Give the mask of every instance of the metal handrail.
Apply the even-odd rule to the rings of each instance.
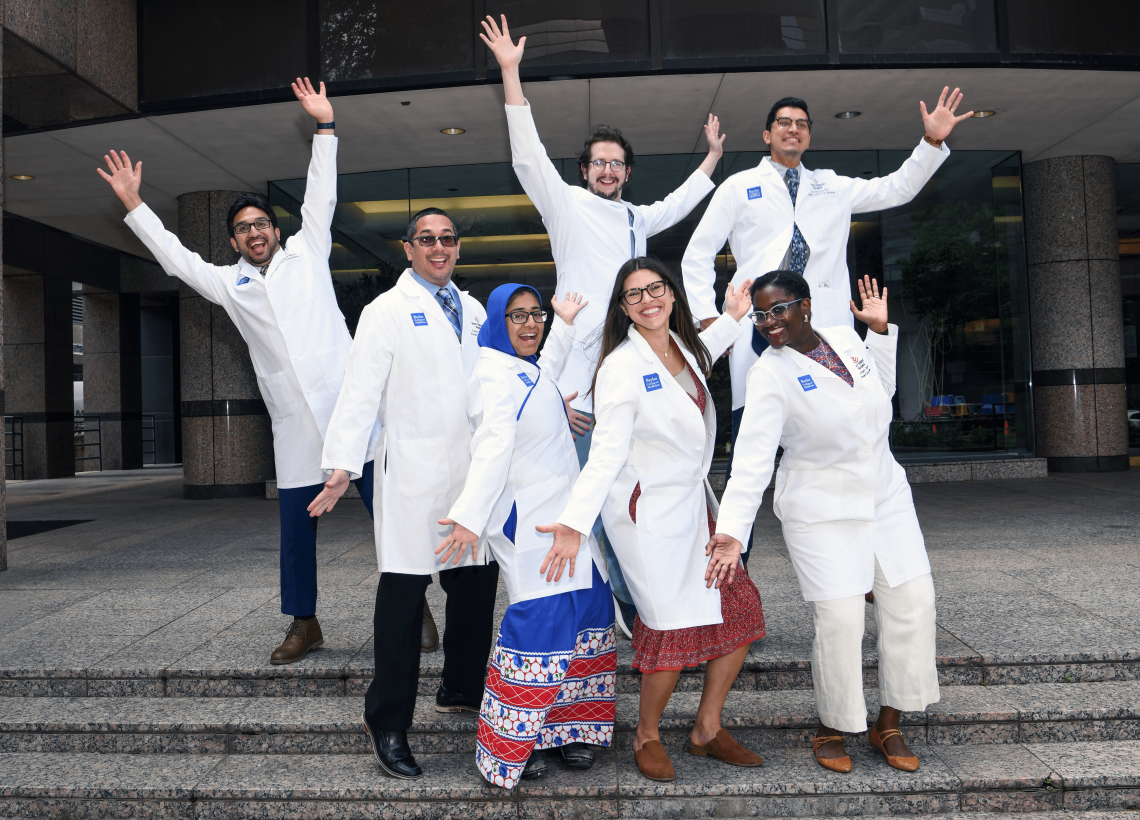
[[[9,480],[24,480],[22,416],[4,416],[4,441],[5,463],[5,477]]]
[[[148,414],[142,414],[142,460],[143,464],[152,464],[156,463],[156,437],[155,416]],[[147,435],[148,431],[150,435],[148,439]]]
[[[100,416],[94,415],[75,414],[74,419],[74,434],[77,439],[82,436],[81,440],[75,442],[76,448],[83,447],[83,456],[75,455],[77,466],[76,472],[88,471],[86,469],[80,470],[79,463],[95,460],[98,462],[97,470],[102,472],[101,436]],[[87,441],[87,434],[92,432],[96,433],[98,437],[94,442]],[[96,447],[96,455],[92,456],[87,454],[89,447]],[[93,420],[95,424],[93,428],[87,426],[87,422]]]

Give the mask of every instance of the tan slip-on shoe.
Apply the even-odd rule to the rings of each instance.
[[[300,660],[311,650],[323,646],[323,634],[316,617],[306,621],[294,619],[282,644],[275,649],[271,655],[270,663],[274,665],[280,665],[292,663]]]
[[[758,767],[763,765],[763,761],[760,756],[740,745],[725,728],[720,728],[714,739],[707,744],[701,745],[690,743],[689,748],[689,753],[698,756],[711,756],[731,765],[745,767]]]
[[[641,748],[634,751],[636,761],[640,772],[648,779],[660,782],[671,782],[675,776],[675,770],[659,740],[649,740]]]

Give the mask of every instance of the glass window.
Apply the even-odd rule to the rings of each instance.
[[[719,61],[738,57],[819,55],[827,53],[827,43],[823,0],[726,0],[713,4],[697,0],[660,0],[663,59],[714,58]]]
[[[436,0],[427,7],[412,3],[393,3],[380,0],[323,0],[320,4],[321,28],[321,57],[325,81],[377,79],[415,75],[447,75],[434,77],[438,81],[474,77],[474,34],[470,0]]]
[[[498,20],[501,14],[506,15],[512,38],[527,37],[522,68],[544,66],[570,66],[579,67],[600,64],[626,63],[649,65],[649,35],[648,4],[643,0],[486,0],[485,12]],[[497,63],[488,51],[486,64],[489,70],[497,72]]]
[[[838,0],[839,34],[841,54],[909,54],[994,53],[998,51],[993,0],[887,0],[870,4],[864,0]]]
[[[1140,4],[1132,0],[1103,0],[1091,5],[1074,3],[1069,0],[1007,0],[1010,50],[1015,53],[1125,55],[1140,55],[1140,38],[1136,35],[1140,27]]]
[[[1115,168],[1116,196],[1120,260],[1124,344],[1130,455],[1140,457],[1140,353],[1138,349],[1138,335],[1140,331],[1140,164],[1117,164]]]

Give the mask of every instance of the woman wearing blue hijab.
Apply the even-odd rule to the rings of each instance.
[[[589,745],[608,746],[612,740],[616,701],[616,662],[613,601],[603,560],[593,536],[584,537],[572,554],[552,551],[553,536],[537,532],[534,525],[548,521],[563,508],[579,475],[578,460],[557,380],[574,337],[573,318],[585,305],[577,295],[551,303],[566,327],[552,332],[538,358],[546,316],[536,289],[510,283],[496,288],[488,299],[488,316],[479,333],[480,357],[467,389],[467,414],[473,429],[471,467],[462,493],[442,523],[454,528],[436,552],[457,563],[469,544],[474,554],[481,534],[490,553],[484,560],[497,560],[511,601],[500,627],[481,704],[476,753],[477,766],[489,782],[507,788],[546,772],[546,758],[535,750],[556,749],[564,766],[589,769],[594,760]],[[587,544],[586,561],[577,564],[578,548]]]

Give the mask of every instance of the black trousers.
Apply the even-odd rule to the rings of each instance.
[[[418,686],[425,590],[431,581],[431,576],[382,572],[378,586],[374,615],[375,675],[365,696],[365,711],[371,725],[379,731],[406,731],[412,724]],[[446,621],[443,638],[444,664],[442,679],[447,688],[462,695],[465,701],[476,704],[481,701],[493,633],[493,621],[499,570],[497,563],[439,571],[440,583],[446,595]]]

